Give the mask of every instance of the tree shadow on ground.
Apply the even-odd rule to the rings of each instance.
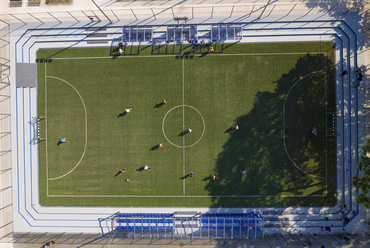
[[[335,95],[334,64],[327,56],[326,61],[327,75],[319,71],[325,68],[325,54],[308,54],[298,60],[295,67],[275,82],[276,87],[274,92],[260,92],[256,94],[253,108],[248,114],[238,117],[235,121],[239,126],[239,130],[235,132],[229,132],[230,138],[223,146],[223,151],[218,155],[215,172],[220,178],[220,183],[215,184],[209,177],[202,180],[208,182],[205,187],[209,195],[226,196],[254,196],[252,197],[233,197],[231,202],[229,197],[212,197],[213,207],[236,206],[275,206],[325,206],[336,203],[334,195],[336,184],[336,164],[335,137],[327,137],[326,117],[326,112],[335,111]],[[319,131],[316,137],[308,132],[314,127]],[[326,175],[328,175],[328,192],[326,192]],[[309,196],[311,197],[286,197],[290,195]],[[240,171],[246,169],[246,175],[241,175]],[[328,158],[328,167],[326,163],[326,153]],[[329,144],[326,151],[326,139]],[[326,86],[324,78],[328,78]],[[328,103],[327,110],[325,99]]]
[[[328,0],[301,0],[301,2],[305,4],[307,8],[312,9],[312,8],[316,9],[317,8],[321,9],[320,12],[324,15],[326,14],[339,20],[343,20],[354,29],[354,31],[360,34],[363,33],[363,35],[357,36],[357,43],[361,45],[359,46],[366,47],[369,45],[370,31],[370,14],[366,7],[366,1],[362,1]]]

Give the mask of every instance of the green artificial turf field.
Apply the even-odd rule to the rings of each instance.
[[[119,56],[116,48],[56,49],[38,50],[38,115],[47,117],[39,126],[47,141],[39,142],[39,166],[40,204],[50,206],[170,206],[195,207],[331,206],[335,204],[336,174],[335,166],[336,156],[336,138],[328,136],[331,117],[325,113],[335,112],[334,49],[332,43],[228,44],[214,45],[215,53],[206,53],[207,46],[200,47],[192,54],[190,46],[163,45],[159,46],[127,47],[125,55]],[[317,136],[310,134],[310,130],[315,127],[318,132]],[[181,131],[191,127],[192,132],[184,135]],[[116,175],[123,167],[128,171],[122,175]],[[63,137],[67,137],[68,143],[57,143]],[[210,177],[211,172],[220,178],[214,181]],[[141,170],[145,164],[149,164],[150,170]],[[130,113],[124,114],[126,108],[134,108]],[[161,99],[166,99],[168,104],[160,105]],[[239,130],[230,129],[235,124],[239,125]],[[155,148],[160,143],[164,143],[164,148]],[[192,172],[196,175],[192,178],[188,175]]]

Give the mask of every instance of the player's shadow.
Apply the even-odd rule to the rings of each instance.
[[[139,172],[145,171],[144,170],[144,166],[141,167],[137,169],[135,170]]]
[[[153,107],[156,108],[160,108],[166,104],[163,102],[159,103],[158,103]]]
[[[57,143],[57,146],[62,145],[60,144],[64,143],[59,140]]]
[[[229,133],[233,131],[234,130],[236,129],[232,127],[228,128],[224,133]]]
[[[120,113],[117,117],[118,119],[120,117],[124,117],[127,113],[128,112],[124,112]]]
[[[119,175],[120,175],[121,171],[120,170],[112,177],[115,177]]]
[[[181,179],[183,180],[189,177],[190,177],[191,174],[190,173],[180,178]]]
[[[202,181],[207,181],[211,180],[212,177],[210,176],[208,176],[204,178],[203,177]]]
[[[188,130],[184,130],[177,136],[184,136],[188,133],[190,132]]]
[[[158,149],[160,146],[158,145],[156,145],[152,147],[149,151],[153,151]]]

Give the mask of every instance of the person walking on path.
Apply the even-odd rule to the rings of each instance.
[[[343,77],[347,75],[348,73],[348,71],[344,71],[341,73],[341,77],[342,75]]]
[[[357,83],[353,83],[353,88],[358,88],[360,86],[360,82],[355,82]]]
[[[51,241],[46,243],[41,247],[44,248],[51,247],[53,244],[58,243],[54,240]]]
[[[341,203],[343,210],[344,208],[345,213],[348,213],[349,212],[348,207],[349,206],[345,203],[341,201],[339,202]]]

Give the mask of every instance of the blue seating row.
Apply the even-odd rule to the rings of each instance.
[[[120,230],[150,230],[148,229],[155,230],[161,230],[172,231],[173,229],[173,227],[171,226],[158,226],[160,227],[154,226],[119,226],[115,229]]]
[[[202,212],[201,217],[258,217],[258,213],[250,212],[252,213],[213,213],[207,212],[209,213],[203,213]]]
[[[173,219],[117,219],[117,223],[173,223]]]
[[[248,230],[248,226],[233,226],[235,227],[229,226],[224,226],[226,227],[220,226],[202,226],[202,230],[204,231],[213,230],[224,230],[224,229],[228,231],[232,230],[233,229],[235,231],[246,230],[244,231]],[[252,227],[251,230],[255,230],[255,227]],[[256,229],[259,230],[259,228],[257,225]]]
[[[120,213],[119,212],[118,217],[145,217],[149,218],[160,217],[173,217],[173,213]]]
[[[236,223],[258,223],[258,220],[255,221],[254,219],[233,219],[235,220],[227,219],[225,220],[221,219],[217,219],[217,221],[214,219],[203,219],[202,218],[201,223],[206,223],[204,224],[211,223],[209,224],[216,223],[220,224],[227,223],[225,224]]]

